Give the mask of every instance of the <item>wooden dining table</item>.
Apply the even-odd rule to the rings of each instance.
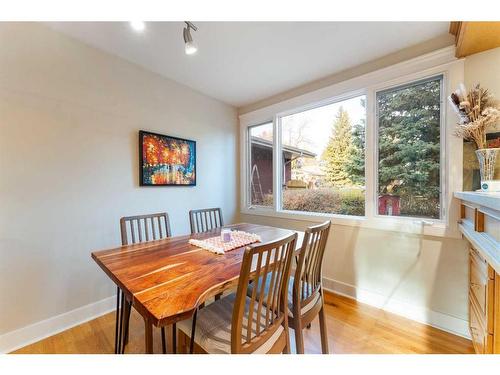
[[[167,238],[160,240],[124,246],[112,249],[92,252],[92,257],[101,268],[122,291],[126,298],[143,317],[145,324],[145,348],[147,353],[153,353],[153,326],[163,327],[191,317],[199,306],[212,297],[237,288],[243,255],[245,247],[238,248],[222,254],[216,254],[188,243],[190,239],[203,239],[220,235],[221,227],[208,232]],[[296,232],[292,230],[247,223],[239,223],[223,227],[258,234],[263,243],[273,241]],[[300,249],[304,232],[298,232],[298,237],[296,250]]]

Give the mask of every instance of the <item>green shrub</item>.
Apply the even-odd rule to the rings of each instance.
[[[427,197],[401,196],[401,216],[419,217],[438,218],[440,217],[440,203],[439,198]]]
[[[357,189],[343,189],[322,188],[318,189],[292,189],[283,191],[283,209],[286,210],[323,213],[328,213],[363,216],[364,214],[364,191]],[[272,205],[272,196],[269,195],[264,198],[264,205]]]
[[[353,188],[349,189],[327,188],[322,188],[318,189],[291,189],[283,191],[283,209],[287,210],[296,211],[339,214],[361,216],[365,216],[365,194],[363,190]],[[439,218],[439,199],[416,197],[411,197],[401,196],[401,216]],[[265,195],[263,205],[272,206],[272,195]]]

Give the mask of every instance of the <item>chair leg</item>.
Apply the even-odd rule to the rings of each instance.
[[[172,342],[173,346],[172,350],[173,354],[177,354],[177,333],[176,324],[175,322],[172,326]]]
[[[192,354],[193,354],[194,350],[195,334],[196,326],[196,322],[198,309],[196,309],[193,316],[192,321],[192,325],[190,341],[190,348],[189,353]]]
[[[326,317],[324,305],[323,305],[319,313],[320,327],[321,340],[322,352],[324,354],[329,354],[328,343],[328,338],[326,324]]]
[[[144,318],[145,328],[145,350],[146,354],[153,354],[153,327],[152,323],[151,323]]]
[[[291,353],[290,348],[290,331],[288,331],[286,335],[286,344],[284,349],[283,350],[283,354],[289,354]]]
[[[291,353],[290,344],[290,339],[288,322],[287,320],[285,326],[286,344],[282,353],[285,354],[289,354]]]
[[[162,353],[165,354],[167,353],[166,346],[165,328],[166,327],[161,327],[161,331],[162,349]]]
[[[295,322],[294,330],[295,334],[296,350],[298,354],[304,354],[304,345],[302,328],[302,324],[300,318],[297,318]]]

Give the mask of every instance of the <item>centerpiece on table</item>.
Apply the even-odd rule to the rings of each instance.
[[[488,147],[486,139],[487,131],[496,129],[500,121],[500,111],[489,92],[478,84],[473,88],[467,91],[462,83],[458,89],[450,95],[449,100],[458,116],[460,120],[455,131],[456,136],[460,137],[468,141],[473,141],[477,149],[475,152],[479,161],[481,181],[481,189],[485,191],[500,191],[500,181],[494,179],[495,165],[497,156],[500,152],[500,148],[495,142]]]

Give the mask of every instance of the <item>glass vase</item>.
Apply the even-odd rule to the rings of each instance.
[[[481,182],[486,181],[490,181],[494,179],[495,167],[496,160],[497,156],[500,152],[500,148],[489,148],[485,149],[479,149],[475,151],[479,162],[480,170]]]

